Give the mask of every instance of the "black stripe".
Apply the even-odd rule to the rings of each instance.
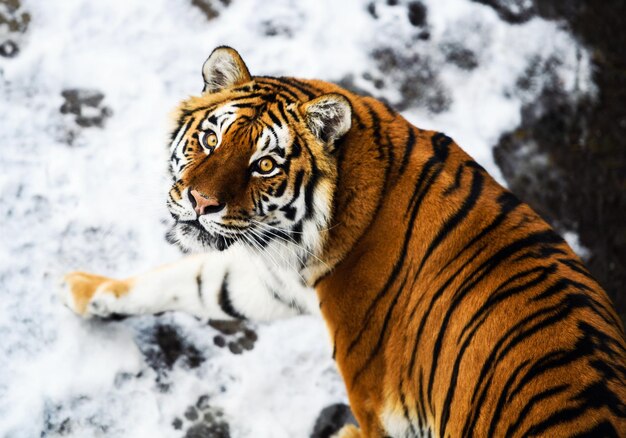
[[[448,219],[440,229],[436,236],[431,242],[425,253],[417,270],[417,274],[418,276],[427,260],[433,252],[449,234],[453,230],[457,227],[475,206],[482,192],[484,182],[484,178],[481,172],[477,170],[474,170],[470,192],[463,202],[461,206],[453,216]]]
[[[455,175],[454,181],[451,185],[447,187],[443,193],[444,196],[448,196],[450,195],[460,188],[461,184],[461,179],[465,165],[465,163],[461,163],[458,167],[456,172]]]
[[[270,137],[268,136],[262,148],[260,149],[263,151],[267,150],[270,146]]]
[[[307,85],[295,79],[287,77],[280,77],[279,80],[285,84],[297,90],[301,93],[305,95],[309,99],[316,97],[316,93],[310,91],[310,86],[307,90]]]
[[[399,174],[403,174],[407,165],[409,161],[413,150],[416,143],[416,138],[413,126],[407,124],[408,128],[408,137],[405,146],[404,150],[404,154],[401,165],[399,169]]]
[[[578,433],[573,437],[578,438],[596,438],[600,437],[607,438],[620,438],[620,434],[616,430],[607,420],[605,420],[593,426],[589,429],[583,432]]]
[[[336,328],[334,333],[333,340],[333,346],[332,359],[334,360],[336,359],[337,347],[337,335],[339,328]],[[322,303],[320,300],[320,310],[322,306]]]
[[[287,108],[287,112],[291,115],[292,118],[299,122],[304,122],[304,121],[300,114],[292,108]]]
[[[276,107],[277,107],[280,114],[284,121],[288,124],[289,124],[289,120],[290,120],[285,111],[284,104],[284,102],[279,100],[277,103]]]
[[[365,100],[363,103],[366,108],[371,120],[371,126],[373,138],[378,151],[378,159],[381,160],[385,158],[385,154],[382,147],[381,134],[380,118],[374,109]]]
[[[273,154],[272,153],[277,155],[284,159],[285,157],[285,151],[281,148],[277,146],[271,150],[267,153]]]
[[[228,287],[228,278],[229,274],[227,271],[224,276],[220,290],[218,299],[218,303],[221,309],[228,315],[235,319],[245,320],[247,318],[238,311],[234,307],[230,297],[230,293]]]
[[[398,388],[398,392],[400,395],[400,399],[404,417],[408,424],[410,428],[411,436],[415,437],[419,436],[414,426],[413,420],[410,416],[408,409],[406,401],[406,397],[403,388],[403,376],[400,376],[400,379]]]
[[[281,197],[284,193],[287,187],[288,181],[287,179],[284,179],[281,183],[276,190],[275,195],[275,197]]]
[[[520,426],[521,422],[529,418],[528,415],[531,410],[538,404],[549,398],[562,393],[569,388],[569,385],[563,384],[540,392],[531,397],[517,417],[516,421],[511,424],[507,429],[506,434],[507,437],[513,436]],[[494,430],[493,421],[490,427],[490,431]]]
[[[287,204],[291,204],[296,201],[300,194],[302,186],[304,175],[304,171],[305,170],[301,169],[296,173],[295,181],[294,179],[293,194],[292,199]]]
[[[565,423],[569,423],[581,417],[587,410],[585,406],[579,405],[580,406],[560,409],[552,413],[546,420],[534,425],[523,433],[522,436],[550,436],[551,434],[546,432],[550,429]]]
[[[305,218],[311,218],[314,212],[313,203],[313,195],[319,179],[319,170],[317,166],[317,160],[306,142],[303,143],[305,149],[306,149],[311,161],[310,163],[311,167],[310,174],[311,175],[306,187],[305,188]]]
[[[272,110],[268,109],[266,112],[274,124],[280,127],[282,127],[283,124],[281,120],[274,114]]]
[[[279,141],[278,136],[275,130],[272,125],[266,124],[264,124],[274,139],[277,146],[278,144],[279,146]]]
[[[432,184],[432,181],[438,177],[441,172],[449,154],[449,145],[453,142],[450,138],[440,133],[436,133],[431,138],[431,143],[433,147],[433,151],[434,155],[424,164],[423,170],[420,175],[420,180],[418,180],[418,186],[420,186],[424,183],[424,179],[429,175],[429,178],[427,188],[422,192],[415,191],[411,200],[406,214],[413,209],[414,204],[422,201],[426,193]],[[437,167],[433,172],[431,176],[430,174],[430,169],[437,165]]]
[[[259,83],[264,83],[271,87],[274,92],[277,88],[279,93],[287,97],[296,102],[300,102],[301,100],[299,96],[292,90],[288,88],[285,83],[278,78],[272,77],[267,77],[261,76],[256,78]]]
[[[417,387],[418,389],[418,393],[416,399],[416,411],[418,414],[418,424],[419,428],[423,430],[427,425],[427,417],[423,391],[424,386],[423,383],[423,370],[420,368],[417,381],[418,383]],[[429,437],[430,435],[430,429],[429,431]]]
[[[568,259],[560,258],[558,260],[567,266],[571,269],[587,278],[595,281],[595,280],[587,270],[585,267],[580,264],[581,263],[574,259]]]
[[[286,300],[278,291],[274,289],[270,289],[273,298],[280,303],[289,308],[295,310],[300,314],[304,314],[304,307],[302,306],[294,300]]]
[[[203,270],[202,266],[196,276],[197,292],[200,303],[205,304],[204,301],[202,289],[203,282],[202,281],[202,268]]]
[[[291,151],[289,157],[290,159],[297,158],[301,155],[302,149],[301,144],[300,146],[300,141],[296,136],[293,141],[291,147]]]

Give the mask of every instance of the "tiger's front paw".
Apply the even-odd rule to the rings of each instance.
[[[129,288],[126,282],[115,280],[107,277],[81,272],[73,272],[66,275],[63,279],[60,293],[63,303],[73,311],[78,314],[86,318],[94,316],[101,317],[107,317],[115,313],[116,301],[123,295],[127,293]]]

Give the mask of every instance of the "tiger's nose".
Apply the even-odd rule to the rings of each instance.
[[[205,195],[194,189],[188,191],[189,199],[196,213],[200,216],[212,213],[216,213],[224,209],[226,203],[220,203],[216,197],[210,196]]]

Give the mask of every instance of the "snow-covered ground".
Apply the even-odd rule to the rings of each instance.
[[[253,74],[311,77],[346,83],[388,100],[420,127],[444,130],[497,177],[490,146],[519,123],[521,104],[535,98],[542,88],[541,67],[550,63],[561,86],[573,93],[592,92],[587,55],[558,24],[534,19],[522,25],[506,25],[489,7],[465,0],[427,0],[421,9],[402,1],[269,0],[198,1],[213,6],[219,17],[210,20],[189,0],[62,0],[22,0],[22,7],[33,19],[20,41],[20,53],[15,58],[0,58],[0,437],[72,436],[179,437],[206,412],[228,425],[232,437],[307,437],[322,407],[347,400],[334,364],[323,322],[308,316],[224,334],[181,313],[134,318],[119,322],[81,321],[61,305],[55,295],[57,282],[65,272],[78,269],[121,277],[176,259],[179,255],[163,238],[169,219],[165,207],[166,139],[170,125],[168,115],[178,100],[202,90],[200,67],[214,46],[225,44],[239,49]],[[235,351],[246,338],[248,350],[239,355],[215,345],[214,338],[221,335]],[[181,356],[163,357],[164,344]],[[189,410],[202,395],[200,412]]]

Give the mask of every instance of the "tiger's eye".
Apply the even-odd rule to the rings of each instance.
[[[205,142],[208,147],[214,147],[216,146],[218,142],[218,138],[216,134],[212,132],[209,132],[206,136]]]
[[[257,167],[260,173],[266,174],[271,172],[275,167],[275,163],[273,159],[268,157],[267,157],[260,159],[257,163]]]

